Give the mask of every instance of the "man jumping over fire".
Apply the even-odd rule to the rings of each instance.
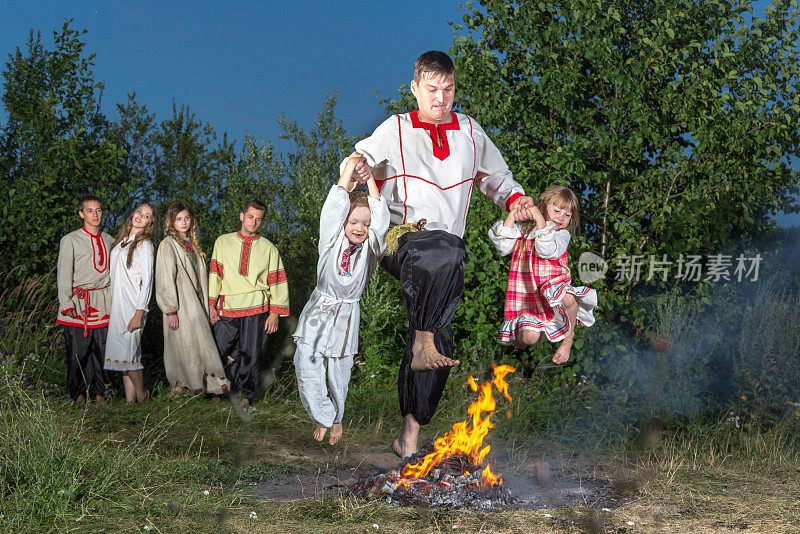
[[[387,239],[390,253],[380,262],[384,269],[400,280],[410,329],[408,340],[399,370],[398,391],[403,422],[398,437],[392,442],[392,449],[401,459],[417,452],[420,426],[429,423],[441,398],[451,367],[460,363],[453,356],[452,320],[462,293],[466,252],[463,236],[472,189],[476,187],[500,207],[506,210],[533,207],[534,202],[515,181],[501,154],[478,123],[469,116],[451,111],[455,92],[455,68],[450,57],[440,51],[428,51],[416,59],[411,89],[417,101],[418,111],[392,116],[378,126],[372,135],[356,144],[354,153],[367,159],[355,168],[357,180],[362,183],[374,177],[390,210],[392,231]]]

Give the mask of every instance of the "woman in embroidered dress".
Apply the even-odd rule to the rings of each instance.
[[[165,237],[159,245],[156,262],[156,300],[163,314],[164,364],[167,378],[174,394],[205,391],[214,394],[227,393],[229,386],[211,330],[207,308],[208,288],[205,258],[198,241],[196,219],[191,209],[181,201],[170,205],[165,216]]]
[[[369,196],[359,191],[348,192],[354,167],[360,161],[361,157],[352,157],[347,161],[337,186],[333,186],[323,206],[320,217],[319,258],[317,268],[318,284],[301,314],[294,336],[297,346],[294,358],[298,388],[302,404],[316,425],[313,437],[320,442],[330,428],[329,444],[335,445],[344,432],[341,424],[354,355],[358,352],[358,334],[360,318],[359,300],[371,274],[385,250],[385,238],[389,223],[389,211],[385,200],[381,197],[374,179],[367,180]]]
[[[123,384],[127,402],[146,402],[150,394],[144,389],[141,359],[141,336],[152,291],[154,249],[152,241],[157,225],[157,213],[150,204],[142,204],[131,213],[117,235],[110,251],[111,305],[104,369],[123,372]]]
[[[597,305],[597,295],[595,290],[583,286],[573,287],[567,260],[567,250],[571,236],[578,225],[578,201],[574,193],[566,187],[552,186],[543,193],[537,206],[526,210],[512,210],[504,221],[496,221],[488,234],[499,253],[504,256],[513,253],[506,298],[504,320],[498,342],[524,349],[537,342],[543,333],[552,343],[563,340],[553,357],[553,363],[564,364],[569,358],[576,323],[586,327],[594,324],[593,310]],[[532,221],[523,227],[518,223],[519,219]]]

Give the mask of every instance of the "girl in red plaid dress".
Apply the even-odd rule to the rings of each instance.
[[[552,186],[543,193],[537,206],[530,209],[512,210],[504,221],[496,221],[488,235],[501,255],[513,254],[506,297],[504,321],[497,342],[523,349],[539,341],[543,335],[552,342],[562,341],[553,358],[553,363],[562,364],[569,359],[576,323],[588,327],[594,323],[593,310],[597,304],[597,295],[594,289],[573,286],[567,259],[567,250],[571,234],[578,226],[578,202],[574,193],[566,187]],[[523,226],[517,221],[532,221]]]

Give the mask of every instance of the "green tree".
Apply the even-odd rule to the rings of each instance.
[[[754,17],[748,0],[631,0],[510,1],[483,0],[473,7],[468,4],[451,51],[457,65],[457,106],[477,119],[503,152],[517,180],[534,196],[551,184],[569,185],[581,198],[582,232],[573,239],[569,256],[574,263],[582,251],[591,250],[602,255],[613,265],[621,256],[637,254],[677,260],[680,254],[716,254],[734,241],[745,240],[774,228],[769,216],[780,210],[791,212],[798,189],[798,173],[789,166],[800,142],[800,94],[797,1],[775,0],[764,20]],[[485,231],[500,212],[483,199],[475,198],[468,226],[468,250],[481,269],[469,269],[460,323],[470,324],[464,335],[489,337],[483,317],[484,308],[498,309],[506,280],[497,271]],[[641,312],[631,299],[637,280],[614,281],[613,273],[600,283],[603,314],[611,319],[628,320]],[[404,91],[388,108],[392,110],[407,109],[411,101]]]
[[[76,214],[76,201],[90,192],[106,200],[108,213],[113,214],[129,188],[120,164],[123,152],[118,145],[106,138],[106,119],[100,111],[100,93],[103,84],[94,81],[92,73],[93,55],[85,55],[81,32],[72,29],[68,20],[59,32],[54,32],[54,49],[44,48],[39,33],[30,32],[26,54],[18,48],[10,55],[3,74],[5,79],[2,100],[7,119],[3,125],[0,146],[0,171],[3,177],[0,192],[3,198],[0,246],[4,252],[7,266],[18,266],[16,277],[47,272],[55,265],[59,238],[81,224]]]
[[[132,195],[128,196],[127,211],[140,202],[152,202],[163,213],[169,204],[176,201],[182,201],[192,206],[197,217],[202,239],[206,246],[210,245],[219,228],[221,205],[228,176],[235,166],[236,156],[233,143],[228,142],[226,133],[219,142],[217,135],[211,124],[200,121],[187,105],[178,105],[173,102],[172,116],[160,121],[143,105],[136,101],[135,94],[130,94],[126,103],[117,105],[119,120],[110,126],[110,134],[126,151],[124,166],[136,188]]]

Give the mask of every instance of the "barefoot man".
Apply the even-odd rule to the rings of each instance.
[[[403,423],[391,449],[402,458],[417,452],[420,426],[430,421],[440,400],[451,367],[460,362],[453,358],[452,320],[462,293],[466,250],[462,239],[472,188],[476,187],[502,209],[533,207],[533,201],[514,180],[501,154],[477,122],[469,116],[451,111],[455,91],[454,66],[449,56],[440,51],[428,51],[416,60],[411,88],[417,102],[418,111],[390,117],[379,126],[372,135],[356,144],[354,152],[367,160],[355,168],[361,183],[373,175],[388,205],[391,216],[389,249],[396,238],[396,251],[383,258],[381,265],[400,281],[410,327],[409,339],[399,368],[398,391]]]

